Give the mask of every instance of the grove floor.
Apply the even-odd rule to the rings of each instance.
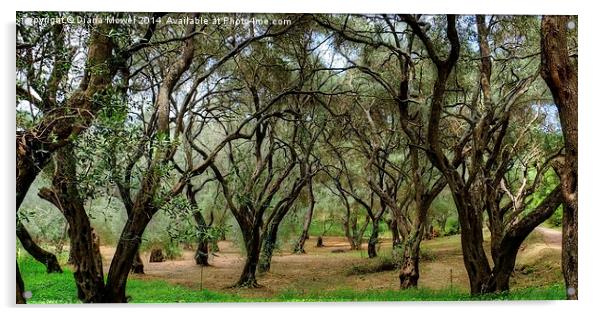
[[[362,250],[350,251],[346,239],[342,237],[324,237],[324,247],[315,248],[316,238],[310,238],[306,244],[306,254],[292,254],[287,248],[277,252],[273,258],[270,272],[258,275],[258,282],[263,287],[256,289],[246,289],[230,288],[238,279],[245,259],[239,248],[230,241],[219,242],[220,251],[210,258],[210,267],[200,267],[195,264],[192,250],[185,250],[182,257],[178,259],[159,263],[148,263],[148,253],[142,253],[145,264],[145,275],[131,275],[130,278],[146,280],[163,280],[194,289],[202,289],[237,294],[243,297],[270,297],[288,290],[313,293],[322,291],[343,289],[364,290],[372,289],[379,290],[398,289],[397,271],[387,271],[357,275],[350,275],[349,270],[354,266],[374,264],[373,259],[368,259],[365,243]],[[563,282],[560,266],[560,232],[539,227],[524,243],[517,260],[516,271],[512,279],[512,288],[534,287]],[[459,236],[448,236],[424,241],[422,245],[429,258],[421,260],[419,287],[434,289],[444,289],[451,286],[468,291],[468,279],[463,265]],[[391,256],[391,240],[383,239],[379,245],[379,256]],[[103,246],[101,250],[105,262],[104,266],[108,267],[115,248]]]

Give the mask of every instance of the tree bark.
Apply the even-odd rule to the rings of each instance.
[[[379,231],[378,233],[380,220],[375,218],[372,222],[372,230],[369,241],[368,242],[368,256],[369,258],[373,258],[377,257],[377,252],[376,247],[378,243],[379,237]]]
[[[207,237],[207,232],[208,226],[202,214],[200,209],[198,209],[198,204],[196,199],[196,195],[197,191],[195,191],[192,185],[188,182],[186,193],[187,198],[191,206],[194,211],[193,216],[197,225],[198,235],[199,236],[198,241],[197,247],[194,258],[197,265],[205,266],[209,266],[208,260],[209,256],[209,241]]]
[[[198,211],[194,213],[194,218],[197,224],[197,228],[199,233],[199,238],[197,248],[195,254],[195,261],[197,265],[209,266],[208,260],[209,256],[209,241],[206,235],[208,227],[199,209]],[[193,207],[197,208],[196,207],[196,200]]]
[[[256,278],[256,272],[259,260],[261,243],[260,234],[261,227],[260,223],[254,223],[252,227],[247,227],[247,229],[243,229],[243,235],[245,242],[245,247],[247,255],[244,267],[238,281],[235,285],[235,287],[240,287],[255,288],[259,287]]]
[[[578,185],[578,88],[576,64],[571,64],[567,44],[567,30],[568,16],[543,16],[541,26],[541,37],[542,59],[541,75],[547,84],[553,96],[558,111],[564,139],[565,150],[564,157],[564,164],[560,173],[560,180],[562,185],[563,201],[563,230],[562,265],[567,293],[567,299],[578,299]]]
[[[277,236],[278,226],[279,223],[274,225],[269,225],[268,229],[264,235],[261,249],[261,253],[258,268],[260,273],[264,273],[269,271],[271,267],[271,261],[274,251],[276,247]]]
[[[144,264],[139,250],[138,250],[135,255],[132,265],[131,270],[132,273],[137,274],[144,274]]]
[[[22,223],[18,220],[16,224],[16,230],[17,236],[23,247],[34,259],[46,266],[47,273],[61,273],[63,272],[61,268],[55,255],[43,249],[36,244],[27,230]]]
[[[144,264],[140,254],[139,249],[137,249],[130,268],[131,272],[135,274],[144,274]],[[124,203],[126,210],[127,215],[128,217],[128,221],[130,220],[133,215],[134,211],[134,205],[132,204],[128,204]],[[125,227],[124,226],[124,231],[121,233],[125,232]]]
[[[400,289],[406,289],[413,288],[417,287],[419,278],[419,246],[414,245],[417,243],[412,244],[406,243],[404,250],[402,265],[400,271],[399,277],[400,281]]]
[[[405,289],[417,287],[419,278],[420,245],[424,235],[428,209],[434,197],[441,190],[436,190],[427,201],[422,201],[423,196],[421,192],[416,198],[417,215],[412,228],[412,232],[404,241],[402,263],[399,275],[401,289]]]
[[[319,248],[324,247],[323,240],[322,236],[318,236],[316,243],[316,247]]]
[[[205,266],[209,266],[209,261],[208,263],[209,254],[208,256],[209,251],[208,242],[205,240],[199,240],[196,251],[195,252],[195,263],[198,265]]]
[[[514,270],[516,258],[521,245],[526,238],[535,228],[552,215],[562,202],[561,188],[558,186],[533,210],[519,221],[507,230],[500,242],[495,255],[492,255],[494,265],[491,274],[483,286],[482,293],[488,293],[509,291],[509,282],[511,275]]]
[[[313,181],[311,177],[308,181],[309,202],[309,206],[305,218],[303,227],[302,232],[298,241],[295,247],[294,252],[299,254],[306,253],[304,248],[306,240],[309,239],[309,230],[311,225],[315,203],[315,198],[313,190]]]
[[[103,300],[103,302],[120,303],[127,303],[127,298],[125,293],[127,278],[139,249],[143,233],[150,220],[155,212],[155,209],[143,210],[137,210],[134,207],[134,211],[127,221],[124,227],[111,263],[107,278]]]
[[[16,138],[16,210],[18,210],[30,187],[40,171],[44,168],[50,159],[53,152],[69,143],[73,136],[76,136],[85,129],[102,106],[103,102],[93,102],[94,96],[103,92],[109,87],[116,72],[115,64],[111,62],[113,56],[113,41],[109,36],[111,25],[104,24],[92,31],[84,75],[77,90],[73,92],[67,101],[65,107],[58,108],[49,115],[45,115],[43,120],[33,130],[17,131]],[[17,276],[17,284],[24,282]],[[54,265],[51,270],[60,270]],[[19,294],[16,301],[20,301]]]
[[[293,193],[289,197],[288,202],[284,202],[281,206],[274,211],[275,212],[274,216],[270,218],[263,236],[260,260],[259,261],[259,272],[269,272],[271,265],[271,261],[276,244],[279,226],[286,215],[289,211],[300,192],[300,188],[299,190],[293,190]]]
[[[474,208],[470,204],[466,203],[470,197],[462,197],[457,194],[453,194],[455,199],[458,212],[461,231],[461,241],[464,264],[468,274],[470,283],[471,294],[478,294],[482,293],[491,272],[491,268],[483,247],[482,211]]]
[[[401,241],[400,236],[397,225],[397,220],[393,218],[394,219],[389,220],[388,223],[392,236],[392,242],[393,250],[401,245]]]
[[[16,261],[16,304],[26,304],[26,301],[23,295],[23,294],[25,290],[24,284],[19,268],[18,261]]]
[[[78,297],[82,302],[89,303],[102,302],[102,294],[104,290],[104,280],[102,264],[102,259],[99,248],[99,240],[92,228],[77,186],[77,178],[76,173],[77,165],[72,146],[68,145],[56,151],[54,158],[55,168],[52,184],[52,188],[43,188],[37,193],[40,197],[50,202],[61,211],[69,226],[68,232],[70,240],[70,252],[75,270],[74,277],[78,293]]]

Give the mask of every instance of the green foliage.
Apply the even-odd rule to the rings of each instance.
[[[399,266],[398,262],[391,257],[385,256],[381,256],[358,264],[353,265],[347,270],[346,274],[347,276],[356,275],[361,275],[385,271],[389,271],[396,270]]]
[[[182,248],[181,248],[179,243],[173,242],[169,242],[162,248],[164,251],[164,255],[166,259],[171,260],[177,259],[182,257]]]
[[[421,247],[420,250],[420,258],[422,261],[429,262],[435,261],[437,258],[437,256],[435,252],[431,249],[423,247]]]
[[[452,218],[447,221],[445,231],[445,236],[460,234],[460,228],[458,219],[457,218]]]
[[[562,205],[557,209],[556,209],[554,213],[551,216],[546,222],[549,225],[553,227],[560,227],[562,226],[563,218],[563,207]]]

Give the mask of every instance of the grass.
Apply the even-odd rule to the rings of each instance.
[[[194,303],[241,302],[330,302],[353,301],[445,301],[468,300],[559,300],[564,299],[563,285],[559,284],[537,288],[530,288],[518,289],[507,293],[478,296],[471,296],[467,293],[455,288],[451,288],[443,290],[431,290],[421,288],[401,291],[391,290],[378,290],[360,291],[349,289],[342,289],[318,292],[291,290],[285,290],[270,298],[244,298],[234,294],[217,292],[173,285],[165,281],[133,280],[128,281],[127,291],[132,303],[177,303],[181,302]],[[19,260],[19,265],[25,284],[26,291],[31,291],[33,296],[28,302],[34,304],[59,304],[78,303],[72,271],[65,267],[65,272],[61,274],[46,274],[44,266],[28,256],[21,256]]]

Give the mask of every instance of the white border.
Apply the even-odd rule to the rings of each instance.
[[[1,148],[6,149],[1,157],[5,175],[1,190],[3,206],[2,239],[0,299],[3,303],[1,308],[10,314],[30,315],[43,313],[47,315],[105,315],[116,311],[144,315],[164,315],[174,309],[176,313],[202,313],[206,315],[239,314],[284,315],[308,315],[321,314],[358,315],[374,314],[387,315],[427,315],[431,314],[448,315],[516,315],[541,314],[550,315],[589,314],[588,310],[596,310],[601,279],[599,233],[602,216],[597,204],[601,186],[598,181],[602,178],[598,165],[602,152],[599,148],[602,122],[602,115],[598,99],[594,93],[600,90],[600,72],[599,16],[593,1],[523,0],[503,0],[495,1],[457,0],[453,1],[435,0],[363,0],[307,0],[299,1],[275,0],[257,2],[216,0],[212,1],[177,0],[161,1],[104,0],[100,1],[33,0],[17,2],[4,0],[2,8],[2,64],[5,74],[0,77],[4,103],[1,107],[2,130]],[[14,276],[14,183],[15,171],[13,134],[15,123],[13,103],[14,99],[14,54],[15,14],[17,10],[23,11],[38,10],[61,11],[149,11],[256,12],[374,13],[393,12],[405,13],[512,14],[579,14],[580,68],[579,72],[580,92],[580,180],[581,196],[580,239],[580,300],[576,302],[476,302],[442,303],[430,302],[378,303],[330,303],[204,304],[105,306],[84,306],[85,312],[74,306],[31,307],[15,309],[13,296]]]

